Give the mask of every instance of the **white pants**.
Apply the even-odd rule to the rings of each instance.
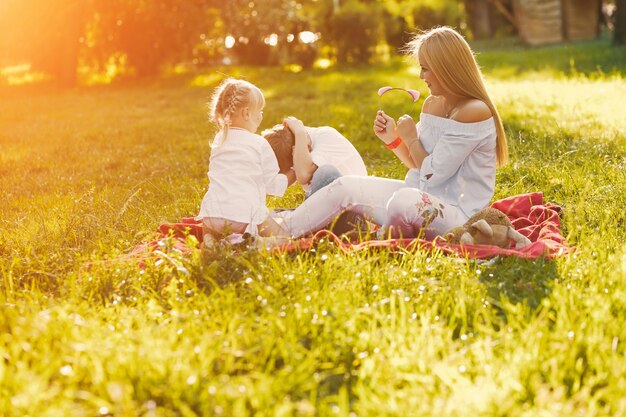
[[[407,188],[404,181],[375,177],[353,176],[343,176],[312,195],[293,211],[282,214],[283,226],[292,237],[299,237],[309,232],[314,232],[325,227],[338,215],[347,209],[362,214],[374,222],[383,226],[383,231],[390,233],[391,237],[403,237],[410,238],[420,236],[431,239],[453,227],[461,225],[468,219],[459,209],[415,188]]]

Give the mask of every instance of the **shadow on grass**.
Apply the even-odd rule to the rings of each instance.
[[[515,304],[524,303],[534,310],[540,306],[543,299],[550,295],[554,280],[558,277],[558,273],[555,262],[545,258],[532,261],[528,261],[510,257],[501,260],[486,267],[481,267],[481,282],[485,285],[489,298],[497,304],[504,299]]]
[[[238,247],[223,247],[206,250],[202,252],[202,259],[198,273],[194,274],[196,283],[201,290],[210,291],[216,285],[222,288],[235,284],[239,284],[244,282],[246,276],[251,275],[250,263],[260,262],[259,255],[254,249],[248,249],[243,244]]]

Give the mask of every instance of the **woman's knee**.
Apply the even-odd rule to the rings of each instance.
[[[343,174],[333,165],[327,164],[321,166],[317,168],[313,174],[313,178],[319,177],[320,179],[329,183],[338,178]]]
[[[359,176],[348,175],[346,176],[341,176],[330,182],[331,183],[322,189],[325,190],[329,193],[340,195],[345,194],[354,194],[355,191],[359,189]]]
[[[307,197],[308,197],[323,188],[331,184],[335,180],[341,176],[341,174],[335,166],[331,165],[322,165],[315,171],[312,177],[310,187],[307,193]]]
[[[421,191],[414,188],[402,188],[394,193],[387,203],[387,211],[388,219],[393,222],[393,220],[401,218],[406,218],[407,213],[417,211],[415,206],[421,197]]]

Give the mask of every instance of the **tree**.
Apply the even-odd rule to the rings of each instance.
[[[88,1],[80,0],[5,0],[0,18],[0,24],[2,36],[0,40],[0,58],[6,63],[19,63],[26,62],[31,64],[33,69],[43,71],[51,75],[55,83],[64,86],[73,86],[76,82],[76,77],[82,38],[89,15],[90,5]]]
[[[488,39],[503,33],[510,34],[516,29],[516,22],[512,12],[512,4],[511,0],[464,0],[466,17],[473,39]]]
[[[615,14],[614,29],[614,36],[613,41],[615,45],[622,45],[626,44],[626,0],[615,0],[616,6],[617,6]]]
[[[407,22],[404,16],[397,16],[393,15],[386,10],[382,15],[385,40],[390,47],[395,51],[400,51],[411,38]]]
[[[226,33],[234,38],[235,42],[232,51],[242,63],[260,65],[275,63],[280,59],[280,55],[295,53],[299,54],[308,49],[301,46],[297,48],[298,39],[294,36],[304,30],[311,30],[313,25],[311,20],[312,16],[302,4],[311,5],[315,10],[315,5],[309,4],[310,0],[265,0],[261,1],[239,0],[230,0],[222,4],[221,11]]]
[[[265,43],[264,39],[273,33],[278,33],[284,31],[284,25],[282,21],[285,15],[282,0],[271,0],[254,2],[247,0],[231,0],[221,5],[221,13],[225,26],[225,32],[234,38],[235,42],[231,51],[239,58],[242,63],[256,65],[262,65],[270,63],[271,58],[271,48],[269,44]]]
[[[412,38],[412,34],[420,30],[424,30],[439,25],[447,25],[458,27],[461,21],[463,8],[461,0],[452,1],[448,0],[423,0],[419,1],[411,0],[385,0],[378,3],[385,9],[382,18],[378,16],[377,18],[383,21],[383,26],[387,43],[394,49],[399,50]],[[465,0],[467,2],[478,0]]]
[[[157,74],[163,65],[186,59],[192,56],[193,47],[200,42],[201,36],[213,22],[208,19],[211,2],[207,0],[196,0],[186,1],[183,5],[177,0],[95,0],[98,19],[94,20],[93,28],[95,43],[92,59],[99,61],[106,60],[112,53],[122,53],[126,55],[130,65],[136,69],[138,76],[151,76]]]
[[[337,61],[342,64],[349,63],[364,63],[368,62],[379,39],[380,33],[380,23],[378,17],[383,11],[378,7],[378,3],[352,0],[344,3],[327,19],[327,26],[324,32],[328,41],[336,47],[337,53]]]
[[[201,41],[200,36],[213,22],[207,18],[211,6],[215,0],[189,0],[182,5],[176,0],[3,0],[0,4],[2,8],[0,15],[0,58],[6,63],[28,62],[36,69],[49,73],[58,84],[65,86],[75,85],[78,65],[81,59],[95,66],[105,63],[115,53],[126,55],[128,64],[135,68],[139,76],[154,75],[164,65],[192,57],[193,47]]]
[[[464,0],[466,14],[473,39],[488,39],[494,36],[495,30],[495,11],[493,6],[489,0]]]

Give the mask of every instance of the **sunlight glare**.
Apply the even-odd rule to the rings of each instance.
[[[319,58],[314,64],[314,68],[325,69],[326,69],[332,66],[332,61],[326,58]]]
[[[31,64],[26,63],[24,64],[16,65],[12,66],[8,66],[0,69],[0,75],[3,76],[8,76],[14,74],[20,73],[27,72],[31,70]]]
[[[0,85],[2,84],[4,79],[7,85],[15,86],[19,85],[30,84],[45,80],[48,77],[42,72],[33,71],[32,67],[30,63],[22,64],[0,68]]]
[[[264,39],[264,43],[271,46],[276,46],[278,43],[278,35],[275,33],[272,34]]]
[[[195,87],[201,87],[214,86],[222,79],[222,75],[216,72],[217,73],[206,74],[202,74],[197,76],[190,82],[190,86]]]
[[[113,82],[115,78],[128,72],[128,58],[126,54],[121,53],[117,53],[110,56],[104,63],[102,67],[96,68],[84,64],[79,66],[77,70],[80,78],[84,84],[89,86],[96,85],[109,84]]]
[[[236,41],[234,37],[230,35],[227,35],[225,39],[224,44],[227,49],[231,49],[235,44]]]
[[[285,65],[285,70],[294,73],[298,73],[302,71],[303,69],[304,68],[300,65],[296,64]]]
[[[318,35],[310,31],[302,31],[304,32],[300,32],[298,36],[301,42],[308,44],[316,42],[318,39]]]

